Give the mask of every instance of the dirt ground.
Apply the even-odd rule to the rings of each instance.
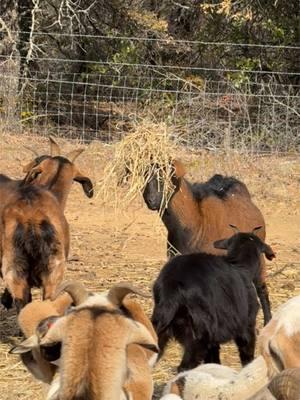
[[[98,291],[109,287],[115,282],[127,280],[150,292],[153,281],[166,260],[166,239],[165,230],[157,214],[147,209],[140,197],[126,209],[114,204],[103,204],[99,191],[99,187],[96,183],[96,194],[92,200],[85,197],[79,185],[74,184],[67,206],[66,215],[71,227],[71,249],[70,260],[67,266],[66,277],[83,281],[89,289]],[[180,151],[180,157],[186,162],[189,172],[189,179],[196,181],[204,179],[217,172],[235,175],[244,180],[253,195],[253,199],[263,212],[267,225],[267,242],[273,247],[277,254],[275,261],[268,263],[270,293],[273,309],[291,297],[300,294],[300,210],[300,166],[299,157],[291,155],[283,157],[275,156],[262,157]],[[19,340],[15,312],[3,310],[0,305],[0,400],[43,400],[43,390],[41,385],[25,370],[17,357],[7,354],[10,347]],[[22,146],[33,146],[41,154],[47,153],[48,143],[46,138],[22,135],[22,137],[2,134],[0,138],[0,172],[15,178],[22,177],[22,165],[31,160],[32,154]],[[100,143],[91,143],[79,159],[77,163],[83,173],[87,174],[94,182],[98,183],[105,165],[112,155],[112,146],[104,145]],[[153,372],[157,396],[164,383],[175,374],[175,368],[180,358],[180,348],[173,343]],[[231,345],[225,345],[222,352],[223,364],[239,367],[236,349]],[[59,140],[66,152],[75,148],[79,143]],[[151,301],[142,301],[150,316],[152,306]],[[261,313],[258,325],[261,326]]]

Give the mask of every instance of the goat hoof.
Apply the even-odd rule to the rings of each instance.
[[[9,291],[5,288],[5,289],[1,297],[1,303],[7,310],[12,308],[13,304],[13,299]]]

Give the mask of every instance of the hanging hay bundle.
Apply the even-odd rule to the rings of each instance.
[[[122,193],[121,205],[126,205],[132,201],[138,194],[142,193],[148,180],[155,174],[161,178],[162,186],[158,189],[162,191],[166,202],[167,202],[174,189],[171,179],[173,174],[171,160],[174,155],[175,148],[174,144],[171,140],[170,132],[165,124],[157,124],[144,119],[134,127],[131,132],[124,137],[120,142],[116,144],[113,158],[107,165],[104,170],[103,177],[98,187],[99,189],[98,195],[102,197],[103,201],[115,201],[120,205],[120,186],[126,182],[126,194]]]

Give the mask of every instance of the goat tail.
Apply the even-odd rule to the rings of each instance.
[[[18,248],[22,248],[29,255],[34,258],[42,256],[47,258],[51,255],[56,239],[56,232],[54,227],[48,220],[44,219],[39,222],[28,222],[27,224],[23,224],[19,222],[17,224],[14,235],[14,241]]]
[[[56,253],[57,247],[56,231],[53,225],[46,219],[42,219],[39,221],[32,221],[22,222],[16,221],[16,224],[13,236],[13,240],[15,251],[16,263],[23,265],[23,268],[27,270],[34,265],[37,270],[30,273],[34,285],[39,287],[39,280],[41,272],[46,272],[48,267],[50,256]],[[36,276],[37,282],[35,279]]]

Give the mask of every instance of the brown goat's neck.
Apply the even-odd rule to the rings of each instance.
[[[61,171],[56,180],[51,184],[49,188],[51,191],[55,196],[60,204],[63,211],[65,208],[66,204],[69,193],[70,192],[73,180],[73,177],[71,178],[68,173],[68,171]]]
[[[199,206],[199,202],[195,199],[189,184],[184,178],[180,178],[179,186],[169,202],[168,207],[163,217],[163,221],[168,229],[169,236],[176,237],[175,241],[176,243],[172,243],[177,249],[179,252],[183,253],[190,252],[194,247],[193,243],[197,243],[201,235],[202,219]]]

